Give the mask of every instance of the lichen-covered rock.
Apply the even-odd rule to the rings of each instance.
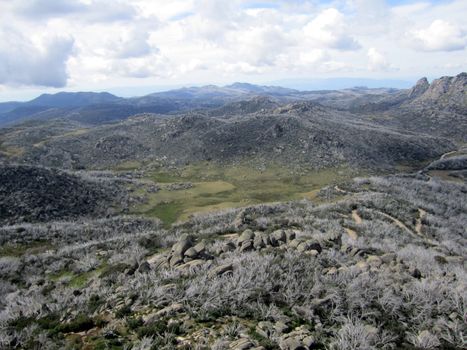
[[[255,345],[250,339],[246,338],[241,338],[237,340],[230,343],[229,345],[229,349],[234,350],[246,350],[254,348]]]
[[[237,246],[242,246],[245,241],[252,241],[254,237],[254,234],[252,230],[248,229],[244,231],[237,240]]]
[[[277,230],[275,231],[270,234],[271,245],[276,246],[280,245],[286,242],[286,235],[284,231],[285,230]]]
[[[244,252],[253,250],[254,248],[253,240],[247,240],[243,241],[240,247],[240,252]]]
[[[193,240],[191,236],[189,235],[183,235],[176,244],[173,245],[172,250],[172,254],[177,255],[181,255],[183,256],[186,251],[193,246]]]
[[[233,270],[233,266],[230,264],[224,264],[226,265],[221,265],[216,267],[209,271],[208,276],[211,277],[220,276],[228,272],[230,272]]]
[[[315,344],[315,340],[308,329],[304,326],[300,326],[291,332],[284,335],[280,338],[279,345],[282,350],[306,350],[311,349],[314,344]]]

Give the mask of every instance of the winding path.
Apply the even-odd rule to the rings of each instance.
[[[441,155],[440,160],[444,159],[449,156],[449,155],[454,154],[458,152],[458,150],[453,150],[455,151],[452,151],[445,153]]]
[[[362,223],[362,219],[358,213],[356,209],[354,210],[352,210],[352,217],[357,225],[363,224]]]
[[[390,215],[380,211],[375,210],[375,212],[376,212],[389,219],[397,226],[412,235],[417,236],[417,234],[407,227],[403,222],[396,218]]]
[[[356,231],[349,228],[345,228],[346,231],[349,236],[352,240],[356,240],[358,239],[358,235],[357,235]]]
[[[415,232],[420,236],[424,235],[422,233],[422,221],[425,216],[426,216],[427,212],[424,210],[420,208],[418,208],[419,216],[416,221]]]

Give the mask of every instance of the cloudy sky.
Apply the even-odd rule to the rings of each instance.
[[[403,0],[257,0],[0,0],[0,100],[28,98],[43,91],[110,90],[118,88],[169,86],[212,83],[221,84],[237,81],[265,83],[289,79],[308,79],[338,77],[386,78],[412,80],[422,76],[433,77],[456,74],[467,69],[467,1]]]

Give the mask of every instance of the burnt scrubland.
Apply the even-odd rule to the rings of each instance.
[[[467,168],[465,142],[467,74],[444,77],[429,83],[424,78],[409,90],[365,89],[361,88],[326,92],[309,92],[245,84],[175,90],[126,100],[108,94],[48,95],[24,104],[7,104],[2,110],[0,140],[0,348],[11,349],[393,349],[464,349],[466,345],[466,320]]]

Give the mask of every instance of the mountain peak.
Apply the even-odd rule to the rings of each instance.
[[[55,94],[43,94],[36,98],[30,101],[29,104],[34,105],[40,105],[52,107],[70,107],[83,106],[102,103],[114,102],[120,99],[120,98],[107,92],[59,92]]]
[[[262,87],[257,85],[252,84],[243,82],[236,82],[232,84],[224,87],[226,88],[242,90],[251,91],[251,92],[262,91]]]
[[[430,85],[426,77],[422,77],[424,78],[419,79],[413,88],[410,90],[409,95],[410,98],[415,97],[417,97],[421,95],[427,91],[429,89]]]

